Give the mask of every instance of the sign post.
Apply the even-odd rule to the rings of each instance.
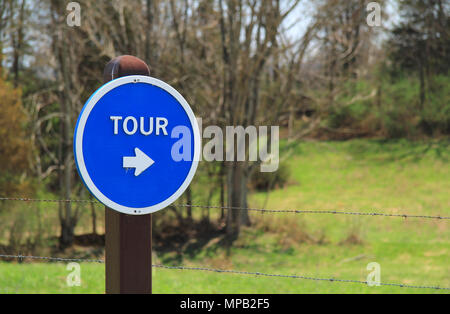
[[[200,153],[200,134],[196,119],[188,103],[177,91],[167,84],[149,76],[148,66],[140,59],[130,56],[122,56],[111,61],[106,67],[104,77],[106,81],[111,80],[97,90],[86,103],[81,112],[75,129],[74,142],[75,161],[80,175],[85,185],[96,198],[105,205],[106,243],[105,251],[106,265],[106,293],[152,293],[151,236],[152,213],[165,208],[181,196],[190,183],[196,171]]]

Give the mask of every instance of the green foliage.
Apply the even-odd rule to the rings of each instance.
[[[280,163],[277,171],[273,172],[263,172],[259,171],[259,168],[255,169],[250,179],[250,186],[254,189],[258,191],[269,191],[278,188],[283,188],[287,183],[289,179],[290,172],[288,167],[284,163]]]
[[[380,112],[383,128],[383,135],[389,138],[409,137],[412,138],[423,135],[430,136],[450,135],[450,89],[449,91],[450,80],[450,76],[437,76],[430,80],[427,96],[423,105],[420,104],[419,89],[419,84],[418,79],[410,78],[402,78],[392,83],[384,82],[383,88],[385,92],[382,97],[383,106]]]
[[[374,92],[376,87],[366,80],[360,80],[356,82],[349,82],[343,86],[343,91],[336,99],[336,105],[330,108],[328,115],[328,119],[327,123],[330,128],[335,129],[358,130],[357,132],[364,133],[370,133],[375,131],[374,126],[367,122],[372,118],[374,106]]]
[[[382,129],[381,134],[388,138],[414,137],[419,132],[415,127],[418,121],[417,116],[420,115],[419,108],[419,97],[418,93],[419,89],[417,80],[405,78],[392,82],[383,82],[382,89],[383,87],[382,104],[379,110],[378,115]]]
[[[450,134],[450,76],[439,75],[430,79],[424,105],[420,105],[419,80],[414,77],[398,77],[391,79],[382,72],[377,83],[367,80],[360,80],[355,85],[352,92],[342,93],[337,100],[338,105],[330,109],[326,125],[335,130],[348,131],[348,137],[371,136],[386,138],[417,138],[423,136],[446,136]]]
[[[450,24],[450,17],[448,14],[448,7],[436,1],[412,0],[400,2],[400,21],[389,33],[390,37],[387,42],[389,60],[392,62],[392,70],[396,71],[409,73],[414,72],[426,72],[434,74],[448,74],[450,66],[449,60],[450,50],[450,37],[447,30]]]
[[[432,1],[410,0],[399,3],[398,22],[386,33],[387,39],[382,46],[384,56],[374,63],[373,68],[367,67],[356,77],[347,77],[334,85],[333,97],[325,111],[326,125],[331,131],[332,137],[340,139],[365,136],[389,138],[401,138],[440,137],[449,135],[450,77],[450,36],[447,30],[450,23],[447,7]]]
[[[427,96],[427,102],[425,105],[421,114],[420,127],[427,135],[434,136],[443,134],[450,135],[450,76],[444,76],[443,75],[434,77],[430,83],[430,91]]]
[[[31,144],[27,138],[25,130],[27,119],[22,107],[21,97],[21,93],[20,89],[15,89],[6,81],[0,75],[0,156],[0,190],[3,195],[7,195],[19,191],[29,192],[29,186],[23,176],[28,168],[28,160],[31,149]]]

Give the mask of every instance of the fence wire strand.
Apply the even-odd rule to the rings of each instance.
[[[200,205],[181,204],[180,207],[201,208],[232,210],[244,210],[263,213],[282,213],[305,214],[322,214],[345,215],[368,216],[376,217],[377,216],[387,217],[410,218],[432,219],[443,220],[450,220],[450,217],[437,215],[424,215],[402,214],[394,214],[375,212],[361,212],[347,211],[325,210],[309,210],[287,209],[272,209],[250,208],[238,207],[222,206]],[[0,201],[13,201],[36,202],[65,203],[71,202],[78,203],[91,203],[102,204],[95,200],[77,200],[69,199],[65,200],[43,199],[0,197]]]
[[[153,265],[153,267],[160,268],[169,269],[202,271],[222,273],[228,273],[244,275],[249,275],[271,277],[275,277],[288,278],[308,280],[319,281],[334,282],[347,283],[370,284],[366,281],[350,280],[345,279],[327,278],[321,278],[305,276],[295,275],[267,274],[269,273],[253,272],[241,271],[229,270],[215,269],[199,267],[172,266],[159,265]],[[381,281],[380,286],[394,286],[404,288],[426,289],[445,290],[450,290],[450,288],[445,287],[433,286],[426,286],[408,285],[393,283],[382,283]]]
[[[20,255],[6,255],[0,254],[0,258],[11,259],[17,259],[21,261],[28,259],[37,260],[42,260],[58,262],[77,262],[96,263],[104,263],[104,260],[94,259],[72,258],[47,257],[38,256]]]
[[[155,264],[151,267],[172,270],[184,270],[199,271],[219,273],[223,273],[254,276],[261,277],[271,277],[286,278],[308,280],[325,282],[350,283],[363,284],[368,285],[370,284],[366,281],[332,278],[321,278],[308,276],[275,274],[258,272],[240,271],[233,270],[217,269],[202,267],[172,266]],[[90,259],[68,258],[47,257],[18,255],[4,255],[0,254],[0,258],[7,258],[11,259],[14,258],[20,260],[32,259],[37,260],[43,260],[59,262],[81,262],[104,263],[106,262],[104,260]],[[445,290],[450,290],[448,287],[430,286],[410,285],[395,283],[386,283],[380,282],[379,286],[391,286],[403,288],[422,289]]]
[[[273,209],[267,209],[249,208],[237,207],[219,206],[191,205],[184,204],[179,206],[183,207],[202,208],[222,209],[231,210],[243,210],[259,212],[264,213],[284,213],[307,214],[326,214],[347,215],[370,216],[398,217],[403,218],[419,218],[430,219],[449,220],[450,217],[440,216],[422,215],[400,214],[388,214],[376,212],[353,212],[347,211],[325,210],[307,210],[287,209],[283,210]]]

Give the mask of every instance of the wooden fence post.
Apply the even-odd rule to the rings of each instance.
[[[106,294],[127,294],[131,293],[142,294],[152,294],[152,215],[150,214],[137,216],[120,213],[105,206],[105,276]],[[104,83],[117,78],[130,75],[150,75],[149,67],[141,60],[132,56],[121,56],[112,60],[106,65],[103,77]]]

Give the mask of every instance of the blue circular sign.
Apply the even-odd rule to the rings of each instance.
[[[198,125],[192,110],[184,98],[173,88],[167,84],[154,78],[143,76],[126,76],[112,81],[99,88],[85,104],[79,116],[74,135],[74,150],[77,169],[84,183],[92,194],[105,205],[120,212],[128,214],[148,214],[164,208],[171,204],[183,193],[190,183],[196,171],[200,154],[200,135]]]

